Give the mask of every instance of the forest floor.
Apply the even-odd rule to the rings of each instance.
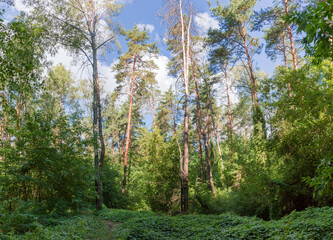
[[[301,212],[293,212],[289,215],[277,220],[267,221],[254,217],[245,217],[239,216],[229,213],[218,215],[208,215],[194,214],[173,216],[147,211],[136,211],[113,209],[105,209],[99,212],[86,212],[79,214],[72,214],[65,216],[40,216],[30,223],[28,231],[26,229],[28,222],[22,221],[28,219],[28,215],[18,215],[6,222],[7,225],[0,226],[0,240],[16,240],[20,239],[31,240],[67,240],[80,239],[103,240],[139,239],[154,240],[203,239],[274,239],[333,239],[333,208],[327,207],[322,208],[310,208]],[[12,225],[12,229],[8,228]],[[7,228],[7,231],[2,231]]]

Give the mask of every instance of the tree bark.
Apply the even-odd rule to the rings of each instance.
[[[294,69],[297,70],[298,68],[296,55],[296,51],[295,50],[293,36],[290,25],[288,22],[286,25],[290,41],[291,51],[293,62]],[[288,0],[282,0],[284,1],[285,13],[287,14],[289,13],[288,6]]]
[[[228,81],[227,68],[226,63],[224,63],[223,68],[225,77],[226,85],[227,95],[228,113],[229,121],[230,139],[231,151],[232,155],[232,159],[234,158],[234,154],[233,137],[233,126],[232,121],[231,108],[230,104],[229,89]]]
[[[243,24],[241,24],[241,35],[243,40],[244,48],[248,63],[249,73],[250,71],[251,87],[253,96],[255,103],[255,107],[258,107],[258,100],[256,88],[256,80],[254,74],[252,63],[252,62],[248,48],[246,37],[245,29]]]
[[[94,156],[95,178],[95,186],[97,195],[96,196],[96,210],[101,210],[103,202],[102,185],[100,167],[98,136],[98,127],[99,105],[99,85],[98,80],[97,57],[96,33],[96,23],[94,13],[94,9],[95,3],[91,0],[91,9],[90,30],[91,44],[93,57],[92,61],[93,73],[93,128],[94,150]]]
[[[185,24],[183,16],[182,5],[182,0],[179,0],[180,15],[181,21],[181,39],[183,58],[183,73],[185,88],[185,102],[184,125],[184,132],[183,130],[184,138],[184,154],[183,173],[181,174],[183,177],[183,182],[182,186],[183,190],[183,199],[182,197],[183,205],[183,210],[186,214],[188,211],[188,174],[189,152],[189,95],[189,61],[190,39],[190,30],[191,26],[192,16],[190,16],[189,21],[187,27],[187,35],[185,41]]]
[[[130,93],[130,103],[129,108],[128,121],[126,135],[126,144],[124,162],[124,176],[122,190],[122,194],[125,194],[126,190],[127,170],[128,154],[130,142],[131,121],[132,119],[132,109],[133,97],[135,81],[135,69],[136,59],[136,55],[134,55],[133,65],[132,70],[131,92]]]
[[[214,118],[214,112],[211,99],[210,92],[208,88],[207,80],[204,77],[204,79],[206,90],[208,93],[208,97],[209,103],[212,119],[213,126],[214,130],[214,134],[215,138],[219,153],[219,158],[220,156],[222,170],[224,170],[224,166],[222,154],[220,146],[220,140],[217,133],[217,129]]]
[[[201,137],[200,138],[201,133],[201,112],[200,99],[198,87],[195,64],[193,60],[192,50],[191,52],[191,56],[192,68],[195,85],[196,98],[197,116],[197,132],[198,146],[198,150],[200,162],[200,177],[202,181],[204,179],[203,170],[202,150]]]
[[[209,127],[209,115],[207,112],[206,123],[206,129],[203,135],[204,136],[205,152],[205,157],[207,169],[207,174],[209,178],[210,188],[213,194],[215,195],[215,191],[213,179],[211,168],[210,154],[209,151],[208,135]]]
[[[286,53],[285,37],[285,36],[283,33],[282,40],[282,46],[283,44],[281,51],[282,49],[284,59],[285,67],[288,68],[288,63]],[[292,97],[292,93],[290,84],[288,81],[287,85],[289,97],[290,98]]]

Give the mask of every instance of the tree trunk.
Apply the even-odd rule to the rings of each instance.
[[[155,115],[155,111],[154,100],[153,95],[151,100],[149,97],[149,104],[153,120],[154,128],[155,130],[157,127],[156,119]]]
[[[200,138],[201,132],[201,110],[199,93],[197,79],[196,73],[195,64],[193,60],[192,51],[191,52],[191,56],[192,68],[195,85],[196,98],[197,116],[197,134],[198,144],[198,148],[200,163],[200,175],[202,181],[203,179],[203,164],[202,155],[202,151],[201,136]]]
[[[243,40],[244,48],[248,63],[249,73],[250,71],[251,87],[253,96],[255,103],[255,107],[258,107],[258,100],[256,88],[256,80],[254,74],[251,57],[250,56],[247,44],[245,29],[243,24],[241,24],[241,35]]]
[[[294,45],[293,35],[291,29],[290,24],[287,23],[286,25],[288,33],[290,40],[291,51],[293,62],[294,69],[297,70],[298,66],[297,67],[297,62],[296,53]],[[289,13],[288,6],[288,0],[283,0],[284,2],[285,11],[286,15]]]
[[[215,195],[215,191],[213,179],[211,168],[210,154],[209,151],[208,135],[209,127],[209,115],[207,112],[206,123],[206,129],[203,135],[204,136],[205,152],[205,157],[207,169],[207,173],[209,180],[211,192]]]
[[[20,118],[21,112],[20,114],[21,108],[21,94],[19,94],[19,98],[17,104],[17,129],[21,128],[20,127]]]
[[[246,143],[246,131],[245,124],[243,124],[243,140],[244,146]]]
[[[95,3],[91,2],[92,6],[92,10],[90,26],[91,32],[91,39],[93,58],[92,64],[93,70],[93,128],[94,150],[94,157],[95,177],[96,199],[96,210],[101,210],[103,202],[102,185],[100,167],[98,136],[98,130],[99,102],[100,102],[99,95],[98,69],[97,68],[97,58],[96,35],[95,25],[94,12],[94,4]]]
[[[128,153],[129,149],[130,139],[131,123],[132,115],[132,109],[133,97],[135,81],[135,77],[134,72],[135,74],[136,55],[134,55],[134,58],[132,70],[131,93],[130,91],[130,103],[129,108],[128,121],[126,135],[126,144],[124,162],[124,176],[122,190],[122,194],[125,194],[126,190],[126,186],[127,170]]]
[[[208,97],[209,103],[211,114],[214,131],[214,134],[215,138],[219,153],[219,158],[220,156],[222,170],[224,170],[224,166],[222,154],[220,146],[220,140],[217,133],[217,129],[214,118],[214,112],[211,99],[210,92],[208,88],[207,80],[204,77],[204,79],[206,90],[208,93]]]
[[[288,68],[288,65],[286,53],[285,37],[285,36],[283,33],[282,40],[282,45],[283,43],[282,50],[284,59],[285,67]],[[288,81],[287,85],[289,96],[290,99],[292,97],[292,93],[290,84]]]
[[[63,109],[63,105],[62,94],[61,92],[60,99],[60,114],[59,129],[59,148],[61,152],[62,149],[62,121]]]
[[[183,177],[182,191],[183,195],[182,202],[183,200],[183,210],[186,214],[188,211],[188,174],[189,152],[189,95],[189,61],[190,39],[190,32],[192,16],[190,16],[187,28],[187,38],[185,41],[185,24],[183,16],[182,7],[182,0],[179,0],[180,15],[181,21],[181,39],[183,58],[183,73],[185,88],[185,103],[184,124],[184,128],[183,132],[184,136],[184,150]]]
[[[98,112],[98,116],[99,134],[101,150],[100,156],[99,163],[98,167],[100,172],[102,171],[103,163],[104,163],[105,151],[105,146],[103,133],[102,116],[102,112],[100,94],[100,88],[99,84],[98,71],[97,73],[97,77],[96,81],[97,87],[97,96]],[[97,68],[97,62],[96,64],[96,70]]]
[[[226,85],[227,95],[228,113],[229,118],[229,122],[230,138],[231,151],[232,155],[232,159],[234,158],[234,154],[233,139],[233,126],[232,121],[231,108],[230,103],[229,90],[228,79],[226,63],[224,63],[223,68],[225,76]]]

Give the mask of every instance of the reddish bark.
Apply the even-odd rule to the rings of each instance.
[[[122,194],[125,194],[126,190],[127,171],[128,154],[130,142],[131,121],[132,119],[132,111],[133,97],[135,81],[135,74],[134,76],[135,71],[136,59],[136,55],[134,55],[133,65],[132,70],[131,92],[130,93],[130,103],[129,108],[128,121],[126,135],[126,144],[124,160],[124,177],[123,181]]]

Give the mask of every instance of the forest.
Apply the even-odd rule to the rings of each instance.
[[[27,239],[220,239],[333,239],[333,0],[274,0],[265,5],[256,0],[205,1],[191,0],[173,0],[153,1],[160,7],[154,12],[148,12],[149,5],[136,9],[157,19],[162,37],[154,38],[152,26],[133,23],[129,29],[122,24],[120,16],[132,4],[140,4],[138,0],[24,0],[25,11],[14,10],[19,1],[1,0],[0,6],[0,240]],[[59,54],[61,48],[73,60],[70,65],[80,70],[74,72],[63,57],[57,65],[49,58]],[[166,60],[165,66],[167,73],[163,78],[160,74],[162,55]],[[110,83],[102,76],[105,71],[113,79]],[[204,13],[196,6],[200,3],[208,11]],[[212,23],[204,32],[201,26]],[[124,19],[132,18],[129,13]]]

